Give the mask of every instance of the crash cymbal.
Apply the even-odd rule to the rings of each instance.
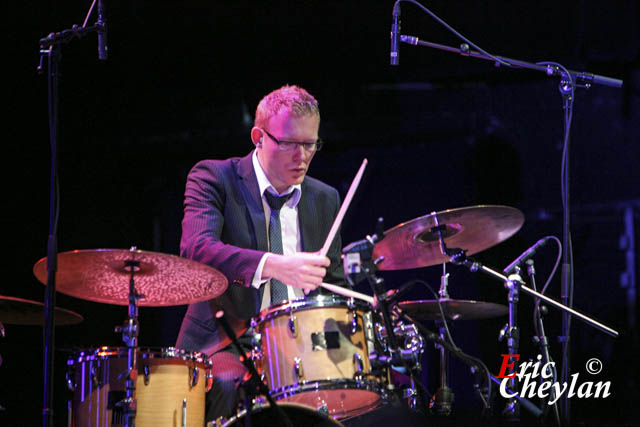
[[[45,308],[43,303],[19,298],[0,295],[0,323],[19,325],[42,325]],[[54,320],[56,326],[68,325],[80,323],[84,320],[81,315],[72,311],[58,307],[54,309]]]
[[[468,320],[483,319],[502,316],[509,312],[505,305],[486,302],[470,300],[447,299],[439,300],[447,320]],[[415,301],[405,301],[398,303],[399,307],[410,316],[423,320],[437,320],[441,319],[441,314],[438,305],[438,300],[417,300]]]
[[[56,290],[67,295],[90,301],[119,305],[128,305],[130,269],[124,264],[131,259],[139,263],[134,272],[134,280],[137,293],[145,296],[139,300],[139,306],[163,306],[182,305],[207,300],[222,294],[227,289],[227,278],[216,269],[201,263],[174,255],[136,250],[112,249],[96,249],[94,250],[76,250],[58,254],[58,269],[56,275]],[[34,264],[34,275],[43,283],[47,282],[46,257]]]
[[[484,205],[447,210],[430,214],[398,225],[385,232],[384,238],[375,245],[373,252],[374,259],[385,257],[378,265],[379,270],[396,270],[418,268],[449,262],[449,256],[442,254],[438,234],[431,230],[438,225],[442,226],[442,232],[447,249],[456,248],[466,250],[468,255],[482,251],[507,239],[517,232],[524,222],[524,215],[520,210],[505,206]]]

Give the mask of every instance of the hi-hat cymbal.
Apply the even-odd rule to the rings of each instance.
[[[480,205],[437,212],[402,223],[385,232],[384,238],[375,245],[373,252],[374,259],[385,257],[377,266],[381,270],[396,270],[418,268],[449,262],[449,256],[442,254],[438,234],[432,229],[439,225],[447,248],[456,248],[465,250],[470,255],[489,248],[509,238],[519,230],[524,221],[524,215],[520,210],[506,206]]]
[[[19,325],[42,325],[45,308],[43,303],[19,298],[0,295],[0,323]],[[54,315],[54,321],[56,326],[68,325],[80,323],[84,320],[81,315],[72,311],[55,306]]]
[[[137,250],[111,249],[96,249],[94,250],[75,250],[58,254],[58,267],[56,275],[56,290],[67,295],[91,301],[119,305],[128,305],[130,275],[130,267],[126,266],[126,261],[135,261],[140,264],[134,268],[134,282],[137,293],[144,296],[139,301],[139,306],[163,306],[182,305],[211,299],[222,294],[227,289],[227,278],[216,269],[198,262],[173,255]],[[43,283],[47,282],[46,257],[34,264],[34,275]]]
[[[470,300],[459,300],[446,298],[439,301],[447,320],[470,320],[483,319],[502,316],[508,312],[508,308],[500,304]],[[411,316],[421,320],[438,320],[442,318],[438,305],[438,300],[418,300],[414,301],[404,301],[397,304],[406,313]]]

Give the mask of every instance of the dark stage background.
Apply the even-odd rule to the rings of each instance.
[[[386,227],[439,210],[481,204],[502,204],[522,209],[527,221],[513,238],[476,256],[499,270],[545,234],[562,235],[560,171],[563,114],[557,79],[530,71],[498,69],[489,62],[402,44],[399,68],[389,66],[389,34],[393,1],[201,1],[107,1],[109,60],[98,62],[95,34],[63,47],[59,119],[60,197],[59,250],[129,247],[178,254],[183,189],[188,169],[200,159],[245,155],[251,148],[249,133],[256,104],[264,94],[286,83],[302,85],[319,99],[322,112],[321,136],[328,144],[314,160],[309,174],[337,187],[343,196],[364,156],[371,164],[341,231],[345,244],[374,232],[376,217],[384,217]],[[623,89],[598,86],[576,91],[571,139],[571,190],[576,306],[623,333],[615,340],[574,320],[572,370],[583,380],[612,380],[612,396],[607,399],[571,399],[574,421],[582,425],[629,424],[638,414],[637,256],[640,203],[639,135],[640,121],[640,7],[637,1],[596,2],[572,1],[515,2],[504,0],[473,2],[433,0],[424,4],[469,38],[492,53],[533,62],[545,60],[623,80]],[[45,289],[32,275],[33,264],[45,255],[48,229],[49,159],[46,76],[36,74],[39,38],[82,22],[91,1],[2,2],[5,61],[4,190],[7,195],[1,294],[42,301]],[[8,325],[0,346],[3,362],[0,373],[0,426],[36,425],[42,422],[42,329]],[[113,328],[125,319],[127,308],[87,302],[59,294],[56,304],[84,315],[84,323],[56,329],[55,390],[55,425],[65,425],[67,393],[64,383],[67,357],[79,348],[122,345]],[[507,345],[496,340],[506,318],[454,324],[453,334],[459,347],[482,358],[496,374]],[[141,308],[141,346],[172,346],[185,307]],[[507,303],[502,285],[451,265],[450,294],[455,298]],[[457,47],[460,42],[415,6],[403,2],[402,33]],[[472,378],[463,364],[451,362],[456,416],[478,417],[481,406],[472,389]],[[409,279],[423,279],[438,288],[439,266],[384,274],[388,287],[398,287]],[[522,356],[535,358],[537,350],[531,343],[531,298],[521,296]],[[560,315],[553,310],[546,321],[554,355],[559,362]],[[436,352],[428,344],[425,359],[426,383],[432,392],[437,388]],[[540,283],[549,273],[556,254],[550,244],[536,258]],[[603,361],[603,373],[589,378],[583,362],[593,356]],[[560,277],[556,274],[548,293],[560,299]],[[416,289],[407,298],[432,298],[424,289]],[[498,399],[496,413],[504,406]]]

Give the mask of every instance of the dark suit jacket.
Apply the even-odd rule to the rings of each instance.
[[[226,346],[229,342],[215,319],[215,314],[220,308],[225,311],[227,319],[234,324],[245,323],[260,312],[260,291],[250,285],[260,260],[268,247],[265,216],[250,152],[246,157],[223,160],[205,160],[196,164],[188,175],[185,193],[184,214],[182,225],[181,256],[207,264],[221,271],[229,279],[229,286],[223,295],[215,299],[190,305],[182,324],[176,346],[189,351],[198,351],[210,354]],[[340,207],[339,194],[335,189],[311,177],[305,177],[301,187],[301,198],[298,205],[298,212],[303,252],[317,252],[322,247]],[[344,284],[344,275],[340,261],[341,241],[338,233],[328,253],[331,263],[324,280],[329,283]]]

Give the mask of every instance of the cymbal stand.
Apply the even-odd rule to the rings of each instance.
[[[445,347],[436,343],[439,350],[440,382],[440,387],[431,398],[430,409],[439,415],[446,416],[450,415],[452,411],[452,406],[455,396],[452,390],[448,385],[449,369],[449,353]],[[439,299],[449,299],[448,288],[448,283],[449,275],[446,271],[446,262],[442,267],[441,285],[438,294]],[[446,329],[443,323],[445,319],[440,320],[439,334],[442,341],[446,340]]]
[[[138,316],[138,300],[145,296],[138,294],[135,288],[134,274],[140,269],[140,262],[133,259],[125,260],[126,269],[130,272],[128,306],[128,317],[123,325],[115,328],[116,333],[121,332],[123,341],[127,347],[127,365],[126,380],[125,384],[126,392],[124,399],[115,404],[122,408],[126,427],[134,427],[137,408],[137,404],[135,394],[138,372],[137,365],[137,358],[139,327]],[[132,246],[131,250],[132,254],[138,249]]]

